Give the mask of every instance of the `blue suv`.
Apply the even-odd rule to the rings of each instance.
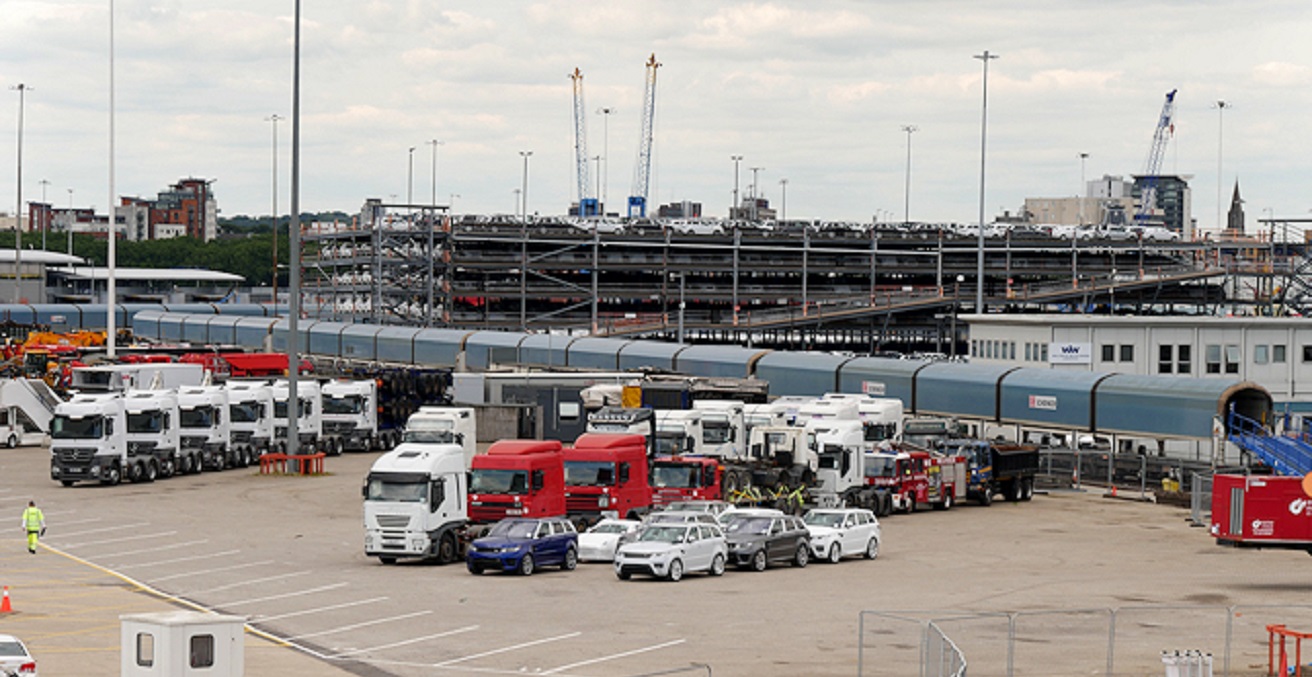
[[[486,570],[496,570],[531,575],[539,565],[557,565],[567,571],[575,569],[578,559],[577,533],[572,523],[563,517],[542,519],[512,518],[503,520],[495,524],[486,536],[475,540],[468,550],[466,560],[469,571],[477,575]]]

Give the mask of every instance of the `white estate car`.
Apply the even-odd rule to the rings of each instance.
[[[0,635],[0,675],[15,675],[19,677],[37,677],[37,671],[36,662],[24,645],[18,638],[10,635]]]
[[[818,559],[824,559],[831,563],[836,563],[844,556],[862,554],[868,559],[875,559],[879,554],[881,535],[880,525],[874,513],[865,509],[814,509],[804,514],[803,519],[811,536],[811,545],[814,556]]]
[[[690,522],[686,523],[661,523],[648,525],[640,534],[637,540],[620,546],[616,554],[614,564],[617,577],[627,581],[634,573],[667,578],[672,581],[679,581],[687,571],[707,571],[712,577],[724,574],[728,554],[726,540],[720,527],[710,524]]]
[[[627,536],[631,539],[642,523],[634,520],[603,519],[586,531],[578,535],[578,556],[581,561],[613,561],[617,550],[623,538]]]

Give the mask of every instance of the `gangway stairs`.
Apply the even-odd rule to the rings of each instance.
[[[1267,465],[1278,475],[1303,476],[1312,472],[1312,444],[1301,436],[1281,435],[1273,434],[1267,426],[1232,411],[1229,417],[1229,440]]]
[[[0,380],[0,443],[10,447],[42,443],[44,436],[49,434],[55,407],[62,401],[45,382],[39,379],[14,378]]]

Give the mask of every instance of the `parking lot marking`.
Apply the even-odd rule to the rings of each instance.
[[[266,622],[328,611],[384,601],[388,600],[388,597],[384,596],[351,602],[343,603],[288,613],[269,616],[256,616],[252,622]]]
[[[60,539],[74,538],[80,536],[101,534],[108,531],[113,531],[136,528],[149,525],[146,523],[135,523],[131,524],[108,527],[89,531],[76,532],[69,534],[59,534]]]
[[[352,650],[335,654],[330,658],[339,659],[348,656],[375,651],[383,650],[430,640],[478,630],[480,626],[476,625],[472,625],[439,633],[374,647]]]
[[[106,558],[126,556],[156,552],[190,546],[208,543],[208,538],[202,540],[190,541],[186,542],[122,552],[99,555],[97,557],[102,558]]]
[[[145,567],[156,567],[161,564],[176,564],[179,562],[191,562],[198,559],[225,558],[229,555],[235,555],[241,550],[225,550],[221,552],[208,552],[204,555],[191,555],[184,558],[162,559],[158,559],[153,562],[149,562],[141,564],[119,564],[119,568],[132,569],[137,569]],[[210,541],[200,541],[206,543]]]
[[[647,652],[658,650],[685,643],[686,639],[679,639],[659,644],[611,655],[601,657],[578,662],[562,666],[541,672],[540,674],[546,675],[558,673],[575,668],[616,659]]]
[[[101,521],[101,518],[88,518],[84,519],[69,521],[59,520],[59,527],[64,527],[88,523],[92,523]],[[51,514],[43,512],[48,518]]]
[[[425,610],[406,614],[353,624],[332,629],[288,637],[285,639],[289,641],[316,637],[368,627],[385,623],[409,619],[434,613],[433,610]]]
[[[182,573],[162,577],[154,578],[151,582],[159,582],[188,577],[251,567],[273,564],[274,560],[246,563],[226,567]]]
[[[470,655],[433,664],[432,667],[443,667],[459,663],[489,656],[556,641],[573,638],[581,635],[581,632],[573,632],[557,636],[540,639],[492,650]]]
[[[263,597],[221,603],[222,606],[229,607],[287,598],[310,594],[346,587],[349,583],[343,582],[332,584],[304,590]]]
[[[114,543],[128,541],[163,537],[168,536],[175,535],[178,531],[169,531],[152,534],[144,534],[112,539],[105,539],[97,541],[91,541],[73,544],[65,544],[61,547],[68,548],[75,548]]]
[[[248,580],[211,588],[186,592],[183,594],[193,595],[198,594],[211,593],[238,587],[266,582],[299,576],[308,574],[313,572],[307,570]]]

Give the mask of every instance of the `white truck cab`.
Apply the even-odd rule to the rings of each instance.
[[[836,507],[843,493],[851,489],[861,487],[865,482],[863,461],[865,446],[864,426],[860,420],[840,419],[811,419],[805,429],[814,435],[815,448],[818,458],[818,468],[816,475],[818,486],[815,493],[822,507]]]
[[[318,449],[322,433],[321,392],[319,384],[314,380],[298,380],[298,452],[303,453],[312,453]],[[287,453],[287,439],[290,383],[286,380],[280,379],[273,382],[271,389],[274,401],[274,444],[279,452]]]
[[[863,394],[837,393],[826,393],[821,400],[848,402],[856,402],[858,418],[863,421],[865,429],[865,439],[870,449],[887,448],[893,443],[901,441],[902,435],[903,404],[900,399],[876,397]]]
[[[228,394],[228,420],[230,431],[230,442],[235,447],[248,449],[251,456],[256,459],[271,449],[273,434],[273,397],[271,388],[268,384],[256,381],[228,381],[224,386]]]
[[[742,459],[746,457],[747,440],[744,413],[744,404],[736,400],[695,400],[692,409],[702,412],[702,427],[705,454],[727,459]]]
[[[184,454],[194,455],[199,450],[202,468],[220,470],[238,465],[248,465],[251,459],[236,457],[231,453],[228,410],[228,397],[225,387],[211,385],[186,387],[178,389],[178,400],[181,435],[180,444]]]
[[[362,380],[335,379],[325,383],[321,388],[322,420],[323,431],[330,453],[339,454],[344,450],[368,451],[391,448],[394,444],[390,430],[381,436],[378,427],[378,398],[376,382],[370,379]]]
[[[124,397],[126,417],[127,453],[134,460],[154,459],[160,477],[168,478],[177,472],[194,472],[194,466],[179,462],[178,454],[180,443],[178,398],[175,390],[130,390]]]
[[[656,410],[656,429],[655,454],[660,456],[671,455],[696,455],[704,453],[703,410]]]
[[[443,563],[452,562],[459,554],[461,533],[467,523],[467,465],[464,448],[459,444],[440,443],[436,444],[404,442],[393,450],[380,456],[371,467],[363,488],[364,506],[365,556],[378,558],[383,564],[392,564],[399,558],[431,558]]]
[[[462,447],[467,466],[476,453],[477,445],[476,422],[474,408],[462,407],[422,406],[407,418],[403,439],[403,443],[430,444],[448,443]]]
[[[126,420],[122,397],[118,394],[81,394],[57,406],[51,424],[51,477],[67,487],[80,480],[93,480],[108,484],[117,484],[135,469],[129,464],[126,441]]]

